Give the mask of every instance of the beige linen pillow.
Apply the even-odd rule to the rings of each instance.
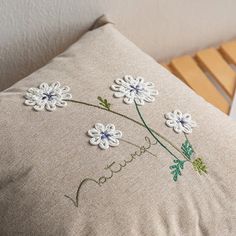
[[[49,235],[82,236],[157,236],[174,235],[179,236],[202,235],[236,235],[235,201],[236,187],[236,124],[225,115],[206,102],[123,36],[112,25],[107,24],[86,34],[66,51],[58,56],[45,66],[0,94],[0,218],[0,233],[5,236],[24,235],[45,236]]]

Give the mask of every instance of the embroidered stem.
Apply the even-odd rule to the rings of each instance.
[[[160,140],[156,137],[152,131],[148,126],[144,120],[139,109],[137,104],[136,101],[134,101],[135,105],[137,111],[139,116],[143,123],[146,128],[156,141],[168,152],[169,152],[169,154],[173,156],[175,159],[180,160],[180,159],[171,152]]]
[[[105,108],[101,107],[97,105],[92,104],[85,102],[74,100],[66,100],[74,103],[75,103],[92,107],[96,107],[95,108],[103,110],[107,112],[110,112],[117,115],[127,119],[143,127],[145,127],[145,125],[138,121],[134,119],[120,113],[112,110],[108,110]],[[168,143],[175,149],[186,159],[185,155],[183,154],[181,150],[177,147],[170,141],[162,135],[154,130],[150,128],[151,131],[158,136],[164,140]]]
[[[84,105],[97,108],[105,111],[110,112],[117,115],[127,119],[134,122],[139,125],[143,126],[143,124],[139,122],[134,119],[131,118],[127,116],[112,110],[108,110],[105,108],[101,107],[97,105],[92,104],[80,101],[72,100],[68,100],[68,101]]]

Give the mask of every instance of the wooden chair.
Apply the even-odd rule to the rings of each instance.
[[[172,59],[168,64],[164,66],[179,78],[207,101],[214,105],[226,114],[230,114],[231,107],[236,106],[236,101],[234,106],[233,104],[233,99],[235,91],[236,81],[236,72],[233,68],[234,65],[236,65],[236,41],[233,41],[222,44],[218,49],[214,48],[206,49],[198,52],[193,56],[187,55]]]

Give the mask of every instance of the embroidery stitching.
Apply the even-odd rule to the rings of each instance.
[[[179,110],[175,110],[175,111],[165,114],[166,121],[166,125],[171,128],[177,133],[179,133],[183,132],[187,134],[192,133],[192,128],[197,126],[196,122],[191,119],[191,115],[187,113],[185,114],[181,114],[183,113]]]
[[[181,148],[185,156],[190,160],[192,155],[194,152],[193,148],[192,147],[192,146],[188,140],[187,138],[183,144],[182,144]]]
[[[165,114],[165,118],[167,119],[166,124],[167,126],[172,128],[177,133],[184,132],[186,140],[181,147],[181,153],[185,160],[181,160],[164,144],[160,140],[157,136],[159,136],[157,132],[153,133],[153,129],[149,128],[142,115],[138,107],[140,105],[144,105],[144,101],[151,102],[155,100],[154,95],[157,95],[157,91],[154,90],[154,84],[149,82],[145,83],[143,78],[139,77],[135,79],[131,76],[127,75],[122,79],[115,80],[116,85],[112,85],[110,89],[115,90],[114,97],[124,97],[123,101],[128,104],[134,103],[138,114],[143,124],[143,125],[154,138],[174,159],[175,165],[170,166],[170,169],[176,169],[170,173],[173,174],[173,180],[177,181],[177,177],[181,175],[181,171],[180,170],[184,168],[184,163],[187,161],[192,163],[194,169],[200,173],[207,173],[206,166],[200,158],[197,158],[198,161],[191,161],[192,157],[195,153],[192,146],[189,141],[186,135],[192,133],[192,128],[197,126],[195,121],[191,120],[191,115],[187,113],[185,114],[178,110]],[[151,91],[149,94],[151,97],[151,99],[145,99],[146,92],[143,84],[150,85]],[[172,142],[165,140],[173,147],[178,151],[180,150],[170,143]]]
[[[69,196],[70,195],[63,195],[70,200],[71,200],[75,207],[79,207],[79,199],[82,189],[82,188],[85,184],[89,182],[93,182],[94,183],[100,187],[115,176],[114,174],[117,174],[123,170],[124,168],[135,160],[136,160],[136,157],[140,157],[146,152],[156,157],[158,157],[156,155],[149,151],[149,149],[158,143],[156,141],[152,142],[150,138],[146,136],[145,139],[146,143],[143,146],[139,146],[128,141],[121,139],[121,141],[123,141],[129,144],[138,148],[135,152],[129,154],[129,159],[125,159],[118,163],[114,162],[114,161],[106,166],[104,168],[105,171],[109,171],[107,175],[105,174],[96,179],[97,178],[91,178],[89,177],[82,180],[78,186],[74,198]]]
[[[115,84],[111,86],[111,88],[114,92],[115,90],[114,97],[118,98],[123,97],[123,101],[127,104],[132,104],[135,100],[138,105],[144,105],[145,101],[149,103],[155,101],[155,97],[158,93],[158,91],[154,89],[154,84],[150,82],[144,82],[143,78],[139,76],[139,77],[135,78],[130,75],[126,75],[123,79],[119,79],[121,78],[115,80]]]
[[[100,123],[96,123],[95,126],[95,128],[93,128],[88,131],[88,135],[91,137],[90,142],[90,144],[94,145],[98,145],[102,150],[105,150],[109,148],[109,146],[114,147],[119,145],[119,140],[122,136],[122,132],[118,130],[116,130],[114,124],[110,124],[104,125]]]
[[[32,106],[34,110],[39,111],[45,109],[52,112],[57,107],[63,107],[67,105],[67,101],[103,110],[114,114],[129,120],[147,129],[147,130],[155,140],[156,143],[152,145],[158,144],[168,152],[173,159],[174,164],[169,167],[173,176],[173,180],[177,181],[178,177],[182,175],[182,171],[186,162],[190,162],[194,170],[200,174],[205,173],[207,174],[207,166],[194,150],[187,136],[192,133],[193,128],[197,126],[196,122],[192,120],[191,115],[187,113],[185,114],[178,110],[165,114],[166,121],[166,125],[174,130],[178,134],[183,133],[185,137],[185,140],[180,149],[158,132],[152,128],[148,126],[141,113],[139,106],[144,105],[146,101],[149,103],[155,101],[155,96],[159,93],[154,88],[154,84],[150,82],[145,82],[142,77],[133,78],[132,76],[127,75],[122,79],[115,80],[116,84],[111,86],[111,90],[115,91],[114,97],[123,97],[124,103],[129,104],[134,103],[136,110],[141,122],[127,116],[111,109],[111,104],[105,99],[99,96],[97,98],[99,101],[99,106],[81,101],[72,100],[72,96],[69,92],[70,90],[69,86],[61,87],[59,82],[53,83],[50,85],[43,83],[37,88],[30,88],[25,95],[25,105]],[[98,145],[102,150],[106,150],[111,146],[119,146],[119,139],[133,146],[140,148],[139,153],[137,151],[133,154],[130,154],[131,158],[130,160],[123,160],[123,162],[119,163],[119,169],[114,170],[110,168],[116,163],[112,163],[103,169],[112,171],[111,172],[110,176],[102,176],[97,180],[90,178],[86,178],[82,180],[77,190],[76,196],[75,200],[67,195],[64,196],[71,200],[75,206],[78,206],[79,195],[81,187],[88,181],[92,181],[100,186],[113,177],[113,174],[121,171],[126,165],[134,160],[135,156],[139,156],[146,152],[154,156],[156,155],[147,150],[151,147],[146,148],[143,146],[140,147],[127,140],[121,139],[122,135],[121,131],[115,129],[113,124],[104,125],[100,123],[96,123],[94,128],[89,129],[88,134],[91,138],[89,142],[93,145]],[[185,160],[182,160],[177,156],[180,155]],[[165,144],[167,143],[171,146],[169,147]],[[149,139],[147,136],[145,140]]]
[[[173,165],[169,167],[170,169],[171,170],[172,170],[171,174],[173,174],[173,180],[176,181],[177,181],[178,177],[179,176],[183,175],[181,174],[181,170],[185,169],[184,168],[184,163],[187,161],[183,161],[176,159],[178,160],[174,160],[175,165]]]
[[[93,107],[107,111],[125,118],[130,120],[141,126],[145,127],[148,131],[154,138],[174,159],[174,161],[178,160],[179,161],[183,161],[172,151],[162,142],[166,142],[185,159],[184,162],[188,161],[192,163],[193,166],[193,161],[191,161],[191,158],[195,157],[195,153],[192,146],[186,136],[186,140],[185,141],[182,145],[180,149],[158,132],[148,126],[142,116],[135,98],[134,98],[133,102],[135,103],[135,106],[138,114],[142,122],[142,123],[139,122],[125,115],[115,111],[102,107],[87,103],[79,101],[72,100],[72,103],[73,102]],[[179,133],[183,132],[186,135],[191,133],[193,127],[196,127],[196,122],[191,119],[191,115],[189,114],[183,114],[178,110],[176,110],[173,116],[171,112],[166,114],[165,118],[173,121],[173,124],[171,124],[166,123],[173,128],[175,132]],[[173,176],[173,180],[177,182],[177,178]],[[195,162],[195,166],[194,170],[196,170],[196,164]],[[175,125],[177,127],[174,129]],[[171,173],[173,174],[173,170]],[[178,124],[180,123],[181,125]],[[206,173],[208,172],[203,172]]]
[[[168,127],[173,128],[174,131],[179,134],[179,133],[183,132],[185,137],[185,142],[182,144],[181,149],[183,153],[187,159],[187,161],[191,162],[193,169],[199,173],[200,174],[204,173],[207,174],[207,167],[206,165],[200,157],[197,157],[197,155],[192,146],[187,136],[188,135],[192,132],[192,128],[197,126],[196,122],[192,120],[191,115],[187,113],[182,115],[182,111],[176,110],[175,111],[165,114],[165,118],[167,119],[166,124]],[[177,181],[179,175],[180,177],[181,175],[181,168],[183,171],[184,163],[186,161],[179,163],[177,159],[173,161],[178,164],[170,166],[170,170],[175,169],[175,170],[171,172],[174,181]]]
[[[136,120],[125,115],[107,108],[103,106],[102,107],[84,102],[72,100],[74,102],[79,104],[97,108],[97,109],[101,109],[127,119],[141,126],[146,128],[156,141],[156,145],[158,143],[169,152],[174,159],[174,164],[169,167],[173,176],[173,180],[176,181],[178,180],[178,176],[182,176],[181,170],[183,170],[185,162],[191,162],[195,170],[201,174],[202,172],[207,173],[206,166],[201,159],[202,158],[198,158],[192,162],[191,159],[195,153],[192,146],[187,138],[186,133],[191,133],[187,131],[193,131],[183,126],[186,129],[181,129],[185,134],[186,140],[182,145],[180,150],[171,142],[162,135],[147,125],[142,116],[135,99],[134,100],[135,106],[142,123],[141,123]],[[112,172],[111,176],[107,177],[103,176],[98,179],[98,181],[92,180],[99,185],[103,184],[109,179],[113,177],[113,173],[117,173],[121,171],[121,169],[125,167],[128,163],[133,161],[133,156],[131,153],[131,161],[124,161],[124,165],[120,164],[120,169]],[[79,195],[82,184],[88,180],[86,179],[82,181],[77,190],[75,200],[67,195],[65,197],[69,198],[74,204],[78,208]],[[172,148],[184,157],[185,160],[181,160],[174,154],[161,142],[159,138],[170,144]],[[191,124],[191,128],[196,126],[194,122],[191,120],[191,116],[189,114],[184,117],[188,119],[186,120]],[[185,124],[184,122],[181,123]],[[110,164],[113,165],[114,163]],[[109,164],[108,167],[109,170]]]
[[[207,167],[204,163],[201,158],[198,158],[194,160],[192,164],[193,164],[193,166],[194,170],[198,172],[199,174],[203,174],[201,173],[203,172],[207,174]]]
[[[106,100],[108,99],[103,99],[103,98],[99,96],[96,98],[100,101],[99,105],[100,105],[108,110],[110,110],[111,104]]]
[[[58,107],[65,107],[67,104],[66,100],[72,99],[72,95],[69,93],[70,89],[68,86],[62,87],[61,86],[59,82],[56,82],[49,85],[46,83],[41,83],[38,88],[29,88],[25,96],[25,100],[24,104],[28,106],[33,106],[34,111],[41,111],[45,108],[48,111],[53,111]]]

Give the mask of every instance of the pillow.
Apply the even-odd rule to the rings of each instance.
[[[110,23],[87,33],[77,42],[42,68],[0,94],[0,131],[1,135],[0,150],[0,235],[41,235],[117,236],[196,235],[236,235],[235,201],[236,187],[234,182],[236,177],[236,125],[228,117],[206,102],[122,35]]]

